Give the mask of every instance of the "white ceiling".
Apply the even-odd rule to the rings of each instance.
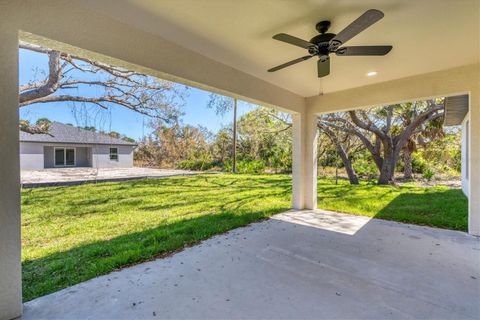
[[[306,97],[399,78],[480,62],[480,0],[259,0],[88,0],[87,4],[92,9],[153,34],[160,36],[223,63]],[[315,25],[319,20],[332,20],[331,32],[337,33],[369,8],[379,9],[385,13],[384,18],[347,43],[350,45],[361,45],[392,44],[394,49],[385,57],[343,57],[331,56],[331,74],[321,80],[316,77],[316,62],[314,58],[275,73],[268,73],[266,69],[306,54],[306,50],[271,39],[274,34],[284,32],[308,40],[316,34]],[[378,71],[374,78],[365,76],[368,71]]]

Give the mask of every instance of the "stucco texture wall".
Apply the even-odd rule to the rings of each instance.
[[[92,148],[92,166],[96,168],[118,168],[133,167],[133,146],[115,146],[103,145],[99,145]],[[118,160],[110,160],[110,147],[118,148]]]
[[[42,144],[35,143],[31,143],[22,142],[20,145],[20,165],[22,170],[38,170],[43,169],[44,165],[44,150]]]
[[[54,152],[55,148],[75,148],[76,158],[75,167],[115,168],[120,168],[133,167],[133,146],[128,146],[116,145],[112,146],[108,145],[102,145],[90,146],[69,144],[61,145],[57,145],[49,144],[20,142],[20,148],[21,170],[39,170],[51,168],[55,168],[54,157]],[[118,148],[118,160],[110,160],[110,147]]]

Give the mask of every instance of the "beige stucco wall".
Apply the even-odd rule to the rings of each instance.
[[[460,67],[389,81],[377,84],[369,85],[307,98],[307,108],[310,112],[319,113],[327,113],[337,111],[341,111],[392,104],[436,97],[452,96],[471,92],[478,89],[480,63]]]
[[[4,25],[0,22],[0,115],[0,150],[7,151],[1,153],[0,162],[0,319],[9,319],[20,315],[22,305],[20,251],[21,246],[20,231],[20,176],[18,120],[18,60],[17,31]]]
[[[305,113],[303,114],[296,114],[292,116],[293,131],[292,144],[292,158],[293,162],[292,169],[292,207],[295,209],[315,209],[317,206],[317,145],[318,131],[316,125],[316,116]]]
[[[477,80],[477,85],[476,90],[473,90],[470,95],[470,136],[469,147],[470,153],[469,170],[470,174],[469,179],[469,233],[480,236],[480,75]]]

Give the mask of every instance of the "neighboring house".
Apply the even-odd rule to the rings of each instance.
[[[36,170],[48,168],[67,167],[91,167],[98,168],[133,167],[133,151],[137,144],[108,136],[110,135],[95,132],[56,122],[50,123],[49,134],[31,134],[20,131],[20,165],[22,170]]]
[[[461,171],[462,189],[465,195],[469,198],[470,157],[470,125],[469,102],[469,95],[461,95],[459,96],[447,97],[445,103],[445,117],[444,126],[454,126],[461,125],[462,129],[461,150]]]

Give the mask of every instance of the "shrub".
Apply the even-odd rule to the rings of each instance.
[[[188,170],[201,171],[211,169],[214,165],[214,163],[210,161],[198,160],[185,160],[178,163],[177,166],[178,169]]]
[[[427,171],[428,163],[423,157],[421,153],[414,152],[413,154],[412,152],[412,169],[414,173],[423,173],[426,169]]]
[[[292,161],[291,152],[290,148],[282,149],[278,147],[271,148],[271,153],[267,156],[267,160],[265,165],[272,169],[276,173],[290,173],[292,169]]]
[[[434,171],[429,168],[428,168],[423,172],[422,177],[428,181],[430,181],[434,176]]]
[[[335,167],[336,163],[338,159],[338,156],[335,150],[336,149],[329,149],[325,151],[325,152],[318,160],[318,162],[319,166],[324,167]],[[342,164],[341,161],[338,162],[340,162],[339,164],[343,166],[343,162]]]
[[[353,167],[358,176],[361,177],[371,179],[375,178],[378,174],[378,170],[376,166],[373,162],[366,159],[360,158],[361,159],[356,159],[353,163]]]
[[[236,165],[237,173],[252,174],[257,174],[264,173],[265,169],[265,165],[263,161],[253,160],[240,160],[242,161],[237,161]],[[233,171],[232,170],[232,162],[231,160],[227,160],[224,164],[224,171],[229,172]]]

